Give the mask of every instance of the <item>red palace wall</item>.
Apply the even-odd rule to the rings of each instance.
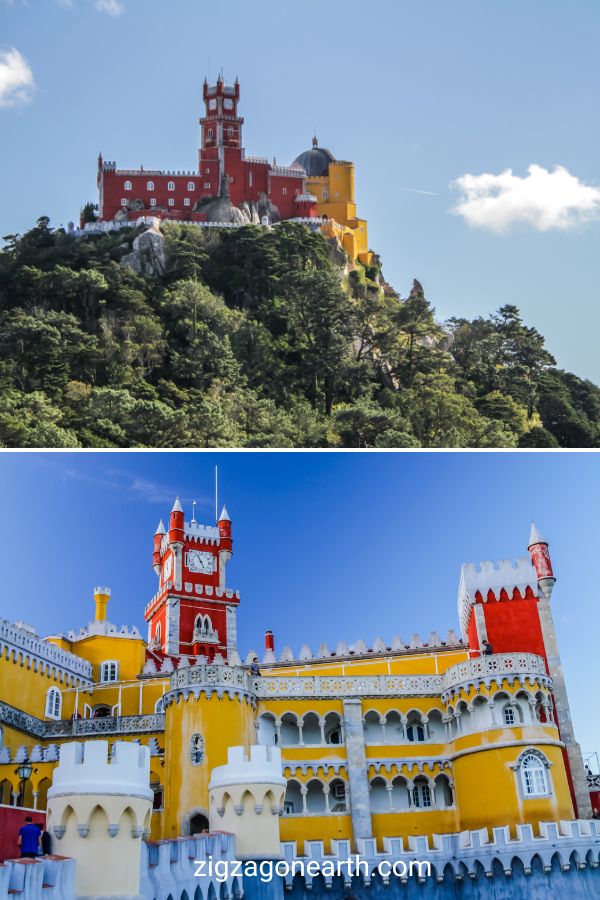
[[[116,213],[123,208],[122,199],[129,201],[140,198],[145,204],[145,211],[158,212],[162,206],[170,216],[178,212],[180,217],[191,219],[193,207],[200,198],[218,195],[219,189],[219,169],[217,160],[203,164],[203,173],[177,175],[148,172],[140,174],[129,174],[125,171],[105,171],[102,176],[102,199],[101,218],[106,219],[113,219]],[[130,182],[132,186],[130,190],[125,189],[125,182]],[[150,203],[151,198],[156,200],[156,209]],[[169,190],[168,185],[171,181],[174,185],[174,190]],[[154,189],[148,188],[148,182],[153,183]],[[189,205],[184,204],[186,199],[190,201]],[[174,201],[170,207],[169,200]],[[194,190],[188,187],[193,184]]]
[[[0,862],[8,859],[19,858],[20,852],[17,843],[18,832],[20,827],[25,824],[24,818],[30,815],[35,823],[45,823],[46,819],[46,814],[42,811],[4,805],[0,805]]]
[[[492,645],[494,653],[515,652],[521,651],[533,653],[545,657],[545,651],[542,633],[540,625],[536,598],[532,596],[517,600],[510,599],[497,601],[488,600],[483,606],[488,639]]]
[[[485,603],[478,602],[483,608],[488,641],[492,644],[493,653],[520,652],[529,652],[545,657],[545,652],[536,599],[532,593],[518,599],[508,599],[504,591],[506,599],[487,599]],[[475,651],[480,649],[476,629],[474,612],[472,610],[467,630],[468,643],[470,648]]]

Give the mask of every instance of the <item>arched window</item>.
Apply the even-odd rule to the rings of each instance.
[[[160,644],[162,641],[162,633],[161,624],[159,621],[156,626],[155,631],[154,637],[156,642]]]
[[[328,198],[328,191],[325,189],[323,189],[322,194],[322,198],[325,202]]]
[[[512,705],[508,704],[503,708],[503,720],[505,725],[511,726],[515,725],[517,720],[517,716],[515,708]]]
[[[191,192],[195,190],[195,183],[191,181],[187,183],[187,190]]]
[[[369,785],[369,790],[370,808],[371,812],[388,812],[390,805],[387,789],[386,782],[381,776],[376,776],[371,781]]]
[[[444,775],[440,775],[435,779],[434,786],[434,796],[437,808],[451,807],[453,804],[453,796],[451,787],[448,778]]]
[[[213,633],[213,627],[211,619],[208,615],[199,614],[196,618],[194,628],[195,634],[198,636],[207,636]]]
[[[108,660],[101,663],[100,670],[100,682],[103,683],[114,682],[118,681],[119,669],[119,663],[115,660]]]
[[[231,127],[229,127],[228,130],[228,138],[233,138],[234,134],[234,129]]]
[[[213,131],[212,129],[208,129],[207,135],[208,139],[212,139],[213,137]]]
[[[414,784],[412,790],[412,798],[414,807],[419,808],[428,808],[432,806],[431,797],[431,791],[429,785],[425,780],[417,779]]]
[[[147,190],[149,190],[153,191],[154,189],[154,182],[152,181],[148,181],[147,184]]]
[[[204,740],[201,734],[196,733],[192,735],[190,746],[190,754],[192,765],[199,765],[203,762],[204,756]]]
[[[46,698],[46,705],[45,716],[54,719],[61,719],[62,698],[60,692],[56,687],[52,687],[47,691]]]
[[[546,766],[542,757],[533,753],[528,753],[521,759],[520,766],[521,780],[524,796],[537,796],[544,795],[549,793]]]
[[[407,735],[407,739],[411,742],[422,742],[426,740],[426,734],[425,727],[421,719],[421,714],[415,711],[413,711],[408,714],[406,731]]]
[[[330,783],[329,800],[329,804],[331,812],[339,813],[347,811],[346,786],[343,780],[339,779],[335,779]]]
[[[132,183],[130,180],[126,180],[124,183],[124,190],[129,191],[133,190],[132,189]]]
[[[287,783],[287,787],[284,802],[284,815],[299,815],[303,813],[303,801],[300,783],[295,780],[289,780]]]
[[[175,184],[173,181],[169,181],[167,185],[168,192],[169,191],[175,191]]]

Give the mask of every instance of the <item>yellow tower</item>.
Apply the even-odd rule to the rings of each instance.
[[[294,164],[303,167],[307,175],[305,182],[306,192],[316,197],[318,214],[324,218],[323,233],[329,237],[336,237],[352,260],[358,260],[367,266],[372,262],[372,255],[369,251],[367,222],[357,216],[354,179],[355,172],[354,163],[335,159],[329,150],[319,147],[316,135],[312,143],[312,148],[302,153],[294,160]]]
[[[243,668],[225,664],[224,660],[217,659],[213,665],[200,662],[193,666],[181,664],[171,677],[170,690],[164,695],[163,704],[165,711],[165,744],[171,749],[166,759],[163,837],[168,838],[202,832],[209,827],[209,785],[213,768],[227,764],[229,747],[238,746],[249,752],[251,745],[255,743],[255,712],[256,700],[250,675]]]

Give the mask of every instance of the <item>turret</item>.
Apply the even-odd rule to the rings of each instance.
[[[95,613],[95,621],[106,621],[107,617],[107,607],[111,594],[111,589],[108,587],[98,587],[100,586],[94,588]]]
[[[265,633],[265,649],[268,653],[268,651],[274,652],[274,636],[272,630],[267,630]]]
[[[549,601],[556,581],[553,572],[548,543],[539,532],[534,522],[532,522],[528,549],[537,575],[539,587],[545,598]]]
[[[169,521],[169,544],[183,544],[184,540],[184,513],[178,496],[177,497],[170,514]]]
[[[66,743],[61,746],[59,764],[54,771],[52,786],[48,792],[47,828],[54,840],[54,853],[76,859],[76,893],[78,897],[140,898],[140,870],[142,837],[149,835],[153,793],[150,787],[150,753],[148,748],[132,742],[116,741],[110,754],[108,741],[94,740],[84,743]]]
[[[282,773],[281,752],[279,748],[254,745],[247,756],[244,746],[229,746],[227,763],[213,768],[209,787],[210,797],[210,831],[224,831],[236,834],[236,855],[241,859],[281,859],[279,816],[283,809],[286,781]]]
[[[232,529],[231,520],[226,507],[224,505],[217,523],[221,540],[220,545],[223,549],[232,549]]]
[[[232,556],[232,524],[226,507],[224,505],[217,524],[220,537],[219,554],[220,587],[225,589],[226,583],[226,567],[228,562]]]
[[[153,564],[154,571],[158,575],[160,574],[161,552],[161,547],[163,538],[166,532],[162,519],[161,519],[156,530],[154,537]]]

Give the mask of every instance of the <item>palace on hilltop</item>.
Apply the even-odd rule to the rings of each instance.
[[[302,153],[288,166],[271,163],[267,158],[246,156],[242,136],[243,119],[239,114],[240,85],[237,79],[233,85],[226,85],[221,75],[213,86],[203,82],[204,115],[200,118],[201,140],[197,169],[187,172],[146,169],[119,169],[100,155],[98,160],[99,218],[101,222],[133,222],[150,216],[172,221],[233,226],[253,223],[267,225],[285,220],[300,221],[321,229],[327,238],[335,238],[351,259],[367,264],[373,259],[368,246],[367,222],[357,216],[355,196],[353,163],[337,160],[314,139],[312,149]]]
[[[158,588],[144,609],[147,637],[135,627],[114,625],[109,621],[110,589],[96,587],[94,619],[78,630],[43,638],[25,623],[0,621],[0,804],[44,810],[61,745],[100,738],[138,743],[149,749],[153,809],[150,828],[153,839],[170,839],[206,830],[233,830],[248,803],[221,779],[244,782],[249,765],[264,765],[282,786],[280,799],[272,791],[251,804],[275,813],[279,839],[301,852],[313,841],[322,841],[327,853],[337,840],[381,850],[392,840],[500,826],[540,828],[538,824],[591,816],[590,797],[580,748],[575,739],[553,621],[551,598],[555,580],[547,543],[533,525],[527,558],[462,565],[458,591],[458,615],[462,637],[451,630],[443,640],[435,630],[425,642],[418,635],[327,647],[275,650],[274,634],[267,630],[258,676],[248,669],[256,651],[239,654],[237,622],[241,593],[228,584],[227,567],[233,552],[232,523],[225,507],[216,523],[206,525],[187,519],[177,499],[164,526],[161,520],[154,536],[152,558]],[[260,747],[280,751],[281,765],[264,755]],[[243,759],[252,750],[252,764]]]

